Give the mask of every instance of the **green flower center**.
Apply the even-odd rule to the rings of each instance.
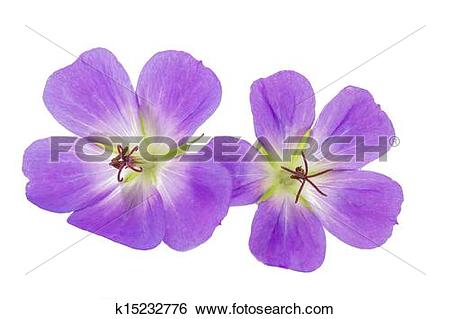
[[[323,196],[327,196],[315,183],[312,178],[325,174],[333,170],[329,169],[322,171],[310,175],[308,163],[305,156],[303,152],[301,152],[304,167],[301,165],[294,168],[296,169],[291,169],[282,165],[280,169],[275,171],[275,173],[272,186],[269,189],[261,198],[260,201],[262,201],[273,195],[276,192],[283,192],[288,193],[295,194],[295,203],[298,203],[302,199],[300,196],[306,184],[310,184],[319,194]]]

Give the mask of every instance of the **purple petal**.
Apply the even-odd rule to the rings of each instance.
[[[23,164],[23,170],[24,174],[29,180],[26,189],[27,198],[36,205],[44,209],[56,212],[68,212],[85,207],[109,194],[115,187],[111,180],[115,178],[115,170],[106,163],[90,162],[81,161],[76,154],[73,147],[67,152],[60,152],[58,161],[51,161],[51,140],[48,138],[36,141],[27,148],[24,155]]]
[[[48,109],[57,120],[66,128],[79,136],[100,135],[108,136],[113,135],[140,135],[138,116],[138,111],[135,94],[129,78],[125,70],[112,53],[105,49],[97,48],[84,53],[72,64],[56,72],[49,77],[44,92],[44,101]]]
[[[334,98],[327,104],[321,113],[313,129],[312,137],[316,139],[320,145],[330,136],[353,136],[352,142],[333,145],[330,150],[334,155],[356,155],[356,137],[359,136],[364,138],[365,145],[378,145],[380,135],[388,138],[394,135],[394,130],[391,122],[387,115],[382,111],[369,92],[363,89],[349,86],[344,89]],[[365,153],[365,159],[359,160],[354,156],[351,161],[342,162],[328,163],[331,167],[340,168],[359,168],[382,155],[386,153],[390,146],[388,142],[387,147],[384,152],[379,153]],[[323,158],[320,154],[318,157]]]
[[[210,238],[214,230],[225,216],[228,210],[231,192],[231,181],[226,169],[220,165],[209,162],[199,163],[183,163],[174,160],[166,164],[158,174],[159,178],[157,186],[164,203],[166,227],[164,242],[174,249],[182,251],[194,248]]]
[[[220,83],[216,76],[210,69],[203,66],[202,62],[197,60],[187,53],[176,51],[165,51],[156,54],[147,62],[140,74],[137,89],[137,93],[141,112],[144,118],[147,134],[154,135],[165,135],[176,139],[193,134],[202,123],[211,116],[218,106],[221,98],[221,88]]]
[[[107,197],[95,204],[87,208],[75,211],[68,219],[69,223],[80,228],[105,237],[114,241],[136,249],[150,249],[156,247],[161,241],[164,235],[164,212],[160,195],[154,188],[143,185],[141,181],[133,181],[132,185],[123,184]]]
[[[326,229],[341,240],[350,245],[361,248],[372,248],[381,246],[392,234],[393,226],[397,223],[397,219],[403,200],[402,190],[399,184],[388,177],[377,173],[366,171],[333,171],[314,180],[321,190],[326,193],[327,197],[315,193],[315,212]]]
[[[294,203],[291,197],[285,199],[277,197],[272,198],[259,204],[252,226],[252,230],[249,243],[251,250],[257,259],[268,265],[281,267],[304,272],[312,271],[318,268],[323,262],[325,256],[326,240],[323,228],[320,222],[315,215],[302,206]]]
[[[232,181],[232,191],[231,206],[237,206],[246,205],[255,203],[264,193],[270,186],[269,173],[270,169],[270,165],[264,162],[246,161],[245,158],[247,154],[257,154],[258,151],[251,145],[247,141],[228,136],[218,136],[211,140],[208,145],[214,150],[214,160],[220,162],[230,173]]]
[[[281,71],[266,78],[255,81],[251,88],[250,100],[254,119],[255,132],[258,138],[265,137],[272,145],[275,149],[280,150],[285,139],[289,136],[303,136],[313,123],[315,111],[314,110],[315,102],[313,90],[308,80],[300,74],[293,71]]]

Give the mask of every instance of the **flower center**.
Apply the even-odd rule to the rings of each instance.
[[[118,171],[117,178],[118,182],[122,182],[123,178],[121,174],[123,170],[128,168],[136,172],[141,173],[143,170],[143,168],[139,166],[136,166],[136,164],[139,164],[139,161],[131,155],[138,150],[138,146],[136,146],[128,153],[129,149],[128,146],[124,147],[124,148],[120,145],[117,146],[118,155],[112,159],[109,165],[119,170]]]
[[[317,192],[324,196],[328,196],[324,192],[320,190],[318,186],[311,180],[311,178],[319,176],[331,171],[333,169],[328,169],[315,174],[309,175],[308,168],[308,163],[305,156],[303,152],[301,153],[305,168],[301,166],[297,166],[294,171],[281,165],[281,169],[291,174],[289,178],[292,180],[297,180],[300,184],[299,188],[296,195],[295,203],[298,203],[300,196],[305,184],[308,183],[315,188]]]

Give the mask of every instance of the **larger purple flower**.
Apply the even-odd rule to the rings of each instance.
[[[231,182],[226,169],[213,163],[190,163],[174,160],[156,163],[143,160],[135,148],[121,147],[114,148],[115,154],[112,160],[97,162],[81,161],[73,147],[67,152],[61,153],[59,162],[50,161],[51,142],[49,138],[35,141],[24,153],[23,172],[29,179],[26,190],[27,198],[41,208],[55,212],[73,212],[68,220],[71,224],[128,246],[139,249],[151,249],[162,241],[176,250],[192,249],[207,240],[224,217],[228,209],[231,190]],[[127,73],[111,52],[104,49],[94,49],[84,53],[71,65],[56,72],[49,78],[44,91],[44,101],[48,109],[58,122],[80,137],[95,135],[110,136],[167,136],[175,140],[191,135],[217,109],[221,96],[221,86],[215,74],[186,52],[168,51],[158,53],[150,59],[141,72],[135,93]],[[89,144],[86,151],[95,153],[99,151],[98,145]]]
[[[348,161],[331,161],[322,153],[317,154],[318,161],[309,161],[304,152],[285,162],[270,161],[226,163],[233,179],[232,205],[243,205],[258,202],[258,208],[253,221],[249,245],[252,252],[258,259],[266,264],[306,272],[316,270],[324,260],[326,244],[324,228],[347,244],[360,248],[373,248],[382,245],[390,236],[403,200],[401,187],[393,180],[381,174],[358,169],[378,157],[378,153],[367,153],[363,161],[354,156]],[[326,105],[313,127],[315,100],[311,84],[301,75],[292,71],[281,71],[267,78],[258,80],[252,85],[250,97],[256,135],[260,141],[262,154],[271,155],[270,148],[280,155],[284,140],[290,136],[310,136],[321,144],[331,136],[353,136],[352,143],[335,144],[331,149],[334,155],[356,155],[356,137],[363,137],[365,145],[378,145],[379,136],[393,137],[394,130],[390,120],[375,102],[368,91],[355,87],[346,87],[330,102]],[[244,141],[239,141],[239,154],[252,154],[252,146]],[[298,138],[299,146],[303,144]]]

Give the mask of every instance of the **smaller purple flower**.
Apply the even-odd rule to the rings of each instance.
[[[317,160],[309,161],[304,151],[285,162],[272,161],[247,162],[242,160],[250,153],[271,155],[269,148],[282,155],[283,143],[289,136],[312,137],[321,145],[330,137],[348,136],[364,138],[365,145],[378,145],[379,136],[394,137],[394,129],[388,117],[375,102],[368,91],[355,87],[347,87],[328,103],[313,126],[315,102],[313,89],[307,79],[293,71],[282,71],[266,78],[257,80],[252,84],[250,98],[256,134],[260,144],[258,150],[243,140],[239,141],[238,154],[242,155],[240,162],[225,162],[233,178],[232,205],[259,204],[253,221],[249,243],[250,249],[256,258],[266,264],[305,272],[314,271],[324,262],[326,243],[324,228],[344,242],[358,248],[377,248],[390,237],[403,201],[402,189],[395,181],[378,173],[360,170],[364,165],[377,158],[381,154],[367,153],[363,161],[354,156],[348,161],[331,161],[322,151],[315,155]],[[331,150],[334,155],[356,154],[357,142],[353,138],[351,143],[334,144]],[[299,137],[298,147],[304,144]]]
[[[136,146],[118,146],[113,149],[113,158],[105,161],[91,162],[81,160],[76,148],[60,153],[58,161],[51,161],[51,138],[36,141],[28,147],[24,154],[23,171],[29,180],[26,189],[27,198],[33,203],[46,210],[62,213],[73,212],[68,219],[69,223],[83,229],[136,249],[151,249],[163,241],[175,250],[188,250],[206,241],[228,212],[231,190],[231,180],[226,169],[219,164],[200,162],[191,163],[179,161],[180,155],[166,162],[154,162],[145,160]],[[104,49],[99,48],[85,52],[71,65],[56,72],[48,79],[44,92],[44,101],[48,109],[58,122],[79,137],[100,136],[106,137],[115,136],[125,137],[136,136],[165,136],[177,141],[192,134],[218,107],[221,97],[221,85],[215,74],[186,52],[168,51],[157,53],[145,65],[139,77],[136,93],[125,70],[112,53]],[[84,150],[91,154],[103,153],[97,144],[87,144]]]

